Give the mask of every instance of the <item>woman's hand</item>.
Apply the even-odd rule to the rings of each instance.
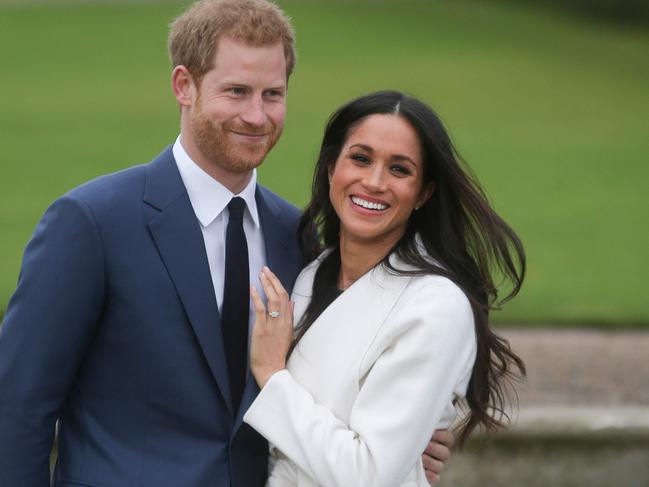
[[[265,307],[257,290],[251,286],[251,295],[256,315],[255,323],[252,332],[250,356],[252,374],[260,388],[264,387],[269,378],[276,372],[285,368],[286,362],[286,356],[293,338],[293,303],[289,300],[289,296],[279,280],[268,267],[264,267],[260,275],[260,280],[267,298],[268,308]]]

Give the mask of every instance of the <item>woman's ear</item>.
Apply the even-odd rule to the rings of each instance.
[[[431,181],[425,185],[421,190],[415,206],[415,210],[417,210],[423,206],[428,200],[433,195],[436,188],[436,185],[434,181]]]

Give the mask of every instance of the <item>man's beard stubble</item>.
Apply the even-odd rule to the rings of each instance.
[[[229,171],[243,173],[251,170],[257,167],[262,163],[269,151],[273,148],[280,136],[282,131],[269,121],[263,128],[256,128],[245,126],[239,128],[234,122],[226,122],[217,125],[199,108],[201,104],[197,104],[196,110],[191,118],[191,125],[194,138],[198,148],[207,160]],[[228,137],[228,131],[233,130],[253,135],[265,134],[267,138],[264,142],[257,144],[233,144]]]

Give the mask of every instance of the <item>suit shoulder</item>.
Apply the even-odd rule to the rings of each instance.
[[[137,190],[141,196],[144,185],[147,164],[134,166],[114,173],[103,175],[82,184],[66,193],[64,196],[79,199],[92,206],[103,202],[116,200],[136,190]]]

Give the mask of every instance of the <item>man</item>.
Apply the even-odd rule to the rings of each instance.
[[[262,265],[270,266],[290,290],[301,267],[296,231],[299,210],[256,183],[255,169],[278,140],[284,124],[287,83],[295,62],[292,27],[282,11],[264,0],[206,0],[195,4],[172,24],[169,42],[173,91],[180,108],[180,138],[150,163],[100,178],[75,189],[51,204],[26,249],[17,290],[11,299],[0,334],[0,485],[10,487],[43,487],[50,484],[48,458],[58,420],[58,460],[51,481],[52,486],[151,487],[247,487],[263,485],[266,477],[267,443],[241,420],[258,390],[246,366],[247,331],[252,322],[247,293],[249,275],[254,285]],[[446,447],[433,444],[437,456],[445,460]],[[442,467],[429,456],[426,460],[437,472]],[[245,277],[242,304],[241,275]]]

